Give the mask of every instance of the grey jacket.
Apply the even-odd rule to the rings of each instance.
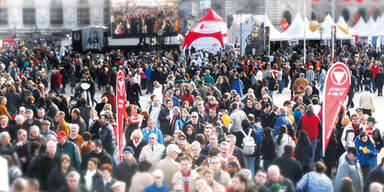
[[[361,168],[359,163],[358,160],[353,161],[349,159],[346,155],[346,153],[344,153],[339,159],[339,164],[335,180],[335,189],[338,191],[341,184],[342,178],[346,177],[350,177],[352,179],[356,192],[361,192],[362,190],[363,184],[363,180]]]

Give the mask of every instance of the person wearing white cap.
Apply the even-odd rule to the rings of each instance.
[[[150,185],[145,188],[144,192],[158,192],[169,191],[169,188],[164,181],[164,175],[163,173],[160,169],[156,169],[153,173],[154,180],[153,184]]]
[[[112,188],[113,192],[124,192],[126,191],[126,187],[124,182],[118,181],[114,183],[111,188]]]
[[[166,149],[167,157],[159,162],[156,168],[162,170],[164,174],[164,180],[169,187],[171,183],[173,176],[176,172],[180,171],[180,165],[179,163],[175,161],[181,151],[177,145],[173,144],[169,144]]]

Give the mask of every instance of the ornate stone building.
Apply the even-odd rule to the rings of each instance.
[[[39,32],[43,34],[48,34],[58,32],[62,32],[91,25],[105,25],[110,23],[110,0],[2,0],[0,4],[0,33],[4,34],[21,33],[30,33]]]

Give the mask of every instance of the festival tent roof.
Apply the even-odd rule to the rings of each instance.
[[[210,9],[205,16],[201,18],[199,22],[192,27],[187,34],[183,45],[183,49],[193,46],[198,50],[204,50],[212,52],[216,52],[223,48],[227,38],[227,25],[225,21],[217,14],[211,9]]]
[[[282,34],[287,36],[291,39],[304,39],[304,32],[307,40],[316,40],[320,39],[320,35],[318,31],[312,32],[309,28],[309,24],[308,20],[303,21],[302,17],[298,14],[293,21],[288,29],[284,32]]]
[[[321,26],[323,28],[322,37],[324,39],[331,39],[331,36],[332,26],[335,25],[335,24],[331,16],[329,15],[327,15],[324,20],[324,21]],[[346,33],[346,31],[344,31],[338,27],[336,27],[336,39],[353,39],[354,37]],[[319,34],[320,32],[318,28]]]
[[[337,23],[336,24],[343,29],[348,33],[352,35],[356,34],[356,31],[351,28],[346,22],[342,16],[340,16]]]
[[[374,29],[372,30],[371,35],[374,36],[384,36],[384,17],[379,17],[376,21],[376,25]]]
[[[367,25],[362,17],[360,17],[359,21],[356,23],[352,29],[355,31],[356,31],[357,35],[361,36],[365,36],[364,35],[366,32],[368,28],[367,29]]]
[[[264,21],[265,25],[269,27],[270,27],[270,41],[283,41],[291,39],[287,36],[279,32],[274,26],[270,20],[268,16],[260,15],[255,15],[252,17],[256,17],[258,18],[262,21]],[[264,20],[265,18],[265,22]]]

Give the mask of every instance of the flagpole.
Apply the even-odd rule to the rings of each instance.
[[[244,56],[243,55],[243,50],[244,52],[243,48],[242,44],[243,45],[242,37],[243,35],[242,29],[243,31],[242,26],[242,21],[243,23],[242,18],[242,13],[240,13],[240,57]]]
[[[304,0],[304,14],[303,12],[304,18],[303,17],[304,21],[304,44],[303,42],[304,47],[304,51],[302,52],[304,52],[303,63],[304,61],[303,65],[307,64],[306,63],[306,27],[307,27],[305,22],[306,14],[306,3],[307,5],[306,1],[308,0]]]
[[[335,24],[333,22],[332,30],[335,30],[334,32],[332,31],[330,32],[333,33],[332,40],[332,62],[336,62],[334,61],[335,57],[334,59],[335,51],[335,46],[336,32]],[[335,0],[332,0],[332,16],[334,20],[335,17]],[[335,37],[333,37],[334,35]]]

